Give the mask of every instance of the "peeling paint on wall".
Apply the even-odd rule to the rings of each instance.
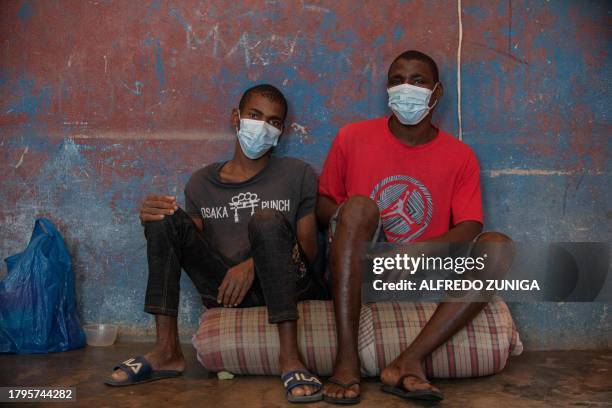
[[[327,1],[186,1],[116,2],[67,0],[56,2],[6,1],[0,11],[0,130],[1,173],[0,256],[5,257],[22,249],[29,237],[35,216],[46,216],[55,221],[71,249],[75,265],[80,313],[86,322],[103,321],[123,324],[126,334],[150,334],[151,318],[142,312],[146,275],[145,242],[137,216],[138,203],[150,192],[181,195],[189,174],[205,164],[229,157],[234,142],[229,115],[245,88],[257,82],[271,82],[283,90],[290,104],[287,130],[276,153],[299,157],[320,168],[337,129],[347,122],[386,114],[385,74],[389,63],[399,53],[412,47],[427,52],[438,62],[446,95],[437,108],[434,121],[448,132],[457,134],[456,58],[458,27],[456,2],[441,1],[365,1],[360,3]],[[560,241],[610,240],[612,219],[610,177],[610,2],[462,1],[462,121],[464,141],[474,148],[482,166],[487,228],[505,231],[517,240]],[[610,347],[610,317],[607,304],[511,305],[529,348],[581,348]],[[185,278],[181,317],[185,333],[193,329],[200,309],[198,296]]]

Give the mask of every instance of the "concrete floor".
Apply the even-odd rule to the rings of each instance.
[[[128,387],[114,388],[103,385],[102,380],[116,363],[148,350],[149,345],[145,343],[123,343],[108,347],[88,347],[84,349],[47,355],[0,355],[0,386],[76,386],[77,403],[61,404],[46,404],[55,407],[64,406],[111,407],[146,407],[181,406],[222,408],[229,407],[260,407],[265,408],[295,406],[285,402],[279,378],[271,377],[237,377],[233,380],[219,381],[214,374],[207,373],[195,359],[195,354],[192,346],[184,345],[184,351],[188,362],[184,377]],[[495,376],[473,379],[435,381],[446,396],[440,407],[563,407],[570,406],[589,407],[612,406],[612,351],[573,351],[569,352],[527,352],[511,360],[505,371]],[[363,398],[360,407],[390,407],[429,406],[410,403],[379,391],[380,383],[372,378],[363,382]],[[321,402],[315,405],[322,408],[332,406]]]

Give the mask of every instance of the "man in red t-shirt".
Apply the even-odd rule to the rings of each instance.
[[[499,233],[482,233],[483,215],[478,160],[470,147],[431,124],[432,113],[443,92],[435,62],[429,56],[417,51],[407,51],[397,57],[389,68],[387,85],[392,116],[349,124],[340,129],[332,145],[320,177],[317,215],[322,225],[332,224],[334,228],[330,251],[330,269],[338,337],[338,349],[333,376],[325,386],[324,395],[328,402],[349,403],[359,401],[360,366],[357,348],[357,338],[361,300],[361,245],[382,231],[387,241],[401,243],[416,242],[510,242],[509,238]],[[441,391],[428,382],[422,365],[426,357],[475,317],[487,303],[442,302],[417,338],[380,374],[385,389],[406,398],[442,399]],[[498,269],[507,268],[512,257],[511,251],[490,248],[488,264]]]

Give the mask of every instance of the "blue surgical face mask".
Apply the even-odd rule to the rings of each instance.
[[[394,113],[398,120],[405,125],[415,125],[421,122],[435,105],[437,101],[429,108],[430,99],[438,84],[437,82],[433,90],[408,84],[397,85],[387,89],[389,97],[388,105]]]
[[[259,120],[241,118],[240,121],[240,126],[237,132],[238,141],[245,156],[254,160],[259,158],[265,154],[271,147],[276,146],[280,135],[282,131],[266,122]]]

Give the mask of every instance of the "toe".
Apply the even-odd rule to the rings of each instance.
[[[293,396],[303,396],[305,393],[303,387],[299,387],[299,386],[292,389],[291,392]]]
[[[111,378],[115,381],[123,381],[127,379],[127,377],[126,373],[121,370],[117,370],[112,373]]]
[[[356,398],[359,394],[359,386],[355,384],[345,391],[345,393],[344,393],[346,398]]]
[[[412,376],[408,376],[403,380],[403,384],[404,388],[408,391],[418,391],[431,390],[438,391],[436,387],[431,384],[427,382]]]
[[[333,385],[327,385],[324,390],[324,394],[329,397],[334,398],[336,397],[337,388]]]
[[[331,384],[325,384],[323,390],[324,395],[331,397],[333,397],[334,388],[333,387]]]

